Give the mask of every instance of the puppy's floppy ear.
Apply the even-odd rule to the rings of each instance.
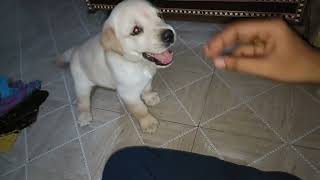
[[[105,25],[107,26],[104,26],[101,37],[101,44],[104,49],[108,51],[113,51],[119,54],[119,55],[123,55],[123,50],[120,42],[116,36],[116,35],[113,28],[111,26]]]

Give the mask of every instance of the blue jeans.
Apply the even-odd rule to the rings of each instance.
[[[250,167],[238,165],[218,159],[214,157],[195,154],[191,153],[172,150],[158,149],[146,147],[133,147],[129,148],[123,149],[113,154],[108,161],[104,169],[102,180],[299,180],[299,178],[289,174],[281,172],[264,172]]]

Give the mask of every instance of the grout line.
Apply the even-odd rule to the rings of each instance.
[[[125,114],[128,115],[129,118],[138,136],[140,143],[143,145],[146,143],[144,142],[142,137],[138,130],[138,128],[136,126],[132,117],[128,111],[126,107],[119,94],[117,93],[118,98],[120,103],[122,107],[125,111]]]
[[[199,127],[194,127],[190,129],[189,130],[182,133],[169,140],[163,144],[158,147],[163,148],[164,148],[172,142],[190,133],[197,129]]]
[[[212,73],[214,72],[212,72],[208,73],[208,74],[201,77],[193,81],[192,81],[189,83],[183,86],[178,88],[175,90],[173,91],[176,92],[183,89],[196,83],[199,81],[201,81],[201,80],[206,78],[214,74]]]
[[[28,150],[27,135],[27,128],[25,128],[24,131],[24,135],[25,149],[25,157],[26,155],[25,160],[25,164],[26,162],[25,167],[25,179],[28,180],[28,167],[29,159]]]
[[[186,108],[179,99],[173,90],[169,87],[168,83],[164,80],[161,74],[159,72],[159,76],[160,78],[169,90],[171,93],[175,98],[179,104],[187,114],[189,118],[194,124],[196,127],[198,124],[193,119],[191,115],[187,110]]]
[[[274,153],[280,150],[289,144],[284,143],[286,144],[283,144],[272,150],[261,157],[253,161],[246,166],[248,166],[252,167],[253,165],[265,159]]]
[[[203,128],[199,128],[200,131],[205,138],[206,140],[213,149],[217,154],[220,159],[223,160],[224,160],[224,158],[213,143],[211,141],[209,138],[202,129]]]
[[[23,163],[23,164],[15,168],[4,173],[0,175],[0,177],[3,177],[8,175],[19,170],[20,169],[26,166],[26,163]]]
[[[240,103],[228,109],[217,115],[213,117],[208,120],[207,120],[204,122],[200,123],[200,125],[198,126],[202,127],[212,121],[220,117],[233,110],[245,104],[243,101],[242,103]]]
[[[16,0],[16,25],[18,40],[19,56],[19,69],[20,79],[23,80],[23,76],[22,59],[22,37],[19,25],[20,23],[20,13],[18,11],[18,4],[19,0]]]
[[[83,19],[81,17],[79,9],[76,7],[74,0],[72,0],[72,5],[74,10],[78,16],[80,23],[82,27],[86,32],[89,37],[90,35],[90,30],[89,32],[88,28],[83,21]]]
[[[290,144],[293,144],[297,142],[307,136],[320,129],[320,125],[308,131],[301,136],[290,142]]]
[[[309,96],[315,101],[320,104],[320,100],[315,97],[313,96],[315,95],[313,95],[309,92],[303,88],[301,87],[296,87],[296,88],[301,90],[302,91],[307,95]],[[319,92],[319,89],[318,90]]]
[[[67,83],[67,81],[64,74],[63,75],[63,79],[65,87],[65,88],[67,95],[70,106],[71,111],[74,122],[74,123],[79,141],[82,155],[84,160],[84,162],[86,169],[88,177],[89,180],[91,180],[91,176],[90,171],[88,164],[88,163],[84,150],[82,140],[80,136],[80,134],[77,122],[77,118],[76,118],[74,110],[72,106],[72,101],[71,97],[69,93],[69,89]]]
[[[185,39],[184,41],[182,37],[181,40],[181,41],[192,53],[193,54],[200,59],[202,63],[206,66],[212,71],[214,71],[214,68],[205,62],[205,61],[198,53],[194,51],[194,49],[199,47],[204,45],[202,44],[204,43],[199,43],[201,44],[194,46],[196,47],[190,47],[185,41]]]
[[[22,53],[22,33],[20,29],[20,21],[19,4],[20,0],[16,0],[15,2],[16,18],[16,31],[18,40],[19,56],[19,76],[20,80],[23,80],[23,71],[22,64],[23,60]],[[28,158],[29,160],[28,149],[27,132],[27,128],[25,128],[23,132],[24,136],[25,154],[25,164],[23,164],[25,168],[24,167],[25,176],[25,180],[28,180]]]
[[[46,7],[47,13],[46,12],[47,17],[47,21],[49,30],[50,37],[53,43],[53,45],[57,55],[59,54],[58,48],[57,47],[57,43],[55,38],[53,34],[52,26],[50,18],[51,17],[49,13],[49,9],[50,8]]]
[[[107,122],[103,124],[93,128],[93,129],[84,133],[79,136],[82,137],[83,137],[91,133],[92,133],[101,128],[106,127],[110,124],[111,124],[116,121],[126,116],[126,114],[124,114]]]
[[[38,117],[38,119],[44,118],[45,117],[49,115],[62,109],[68,106],[69,106],[69,104],[65,104],[53,110],[43,114]]]
[[[268,127],[277,137],[278,135],[278,139],[279,137],[281,141],[285,143],[288,143],[287,140],[284,139],[271,125],[262,117],[256,112],[254,108],[253,108],[248,104],[246,102],[246,105],[250,110],[254,112],[254,114]]]
[[[245,100],[244,100],[238,104],[230,108],[219,114],[204,122],[199,125],[201,126],[205,125],[214,120],[215,120],[215,119],[220,117],[226,113],[227,113],[237,108],[242,105],[244,105],[249,102],[258,97],[259,96],[260,96],[270,91],[275,88],[281,86],[279,85],[281,84],[277,85],[265,90],[266,91],[263,91],[258,94],[248,98]]]
[[[65,145],[70,143],[79,139],[80,138],[76,137],[72,139],[71,139],[66,142],[55,147],[43,153],[36,156],[31,159],[30,159],[28,163],[30,163],[36,160],[41,158],[50,153],[61,148]]]
[[[320,174],[320,170],[315,166],[314,167],[313,163],[310,162],[301,152],[297,150],[294,146],[290,145],[291,148],[297,153],[299,157],[303,159],[312,169],[316,171],[317,174]]]

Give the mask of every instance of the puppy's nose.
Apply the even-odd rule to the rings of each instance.
[[[171,29],[167,29],[163,31],[161,37],[163,42],[167,44],[172,44],[174,41],[174,34],[172,30]]]

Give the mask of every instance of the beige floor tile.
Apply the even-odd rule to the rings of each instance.
[[[26,162],[25,145],[25,134],[23,133],[21,133],[15,143],[11,150],[9,152],[1,153],[0,154],[0,176],[5,173],[12,170],[13,169],[18,167],[24,163]]]
[[[213,37],[213,35],[220,31],[220,27],[218,25],[211,23],[190,22],[186,22],[177,29],[177,34],[185,41],[188,46],[192,48],[201,44],[206,43],[209,39]]]
[[[316,102],[308,95],[307,95],[299,89],[291,86],[282,86],[274,89],[268,93],[258,97],[251,102],[250,101],[250,106],[266,121],[286,140],[293,140],[301,136],[307,131],[312,129],[320,124],[320,110],[320,104]]]
[[[154,92],[157,92],[160,98],[161,101],[164,97],[165,97],[169,95],[170,95],[170,91],[169,90],[165,84],[157,73],[153,79],[152,84],[152,88]]]
[[[26,179],[25,174],[25,168],[23,167],[19,169],[1,178],[4,178],[6,180],[24,180]]]
[[[174,44],[170,49],[173,51],[174,55],[177,55],[185,51],[189,50],[187,46],[184,44],[180,38],[177,38],[175,43]]]
[[[79,131],[79,132],[81,135],[90,131],[91,131],[100,126],[102,126],[109,122],[119,118],[125,115],[125,113],[123,112],[118,112],[110,111],[102,109],[98,109],[92,108],[91,111],[93,119],[91,123],[89,125],[81,127],[77,124]],[[74,105],[73,107],[75,114],[77,120],[78,116],[79,113],[76,107]]]
[[[293,151],[290,147],[286,147],[272,154],[266,158],[254,164],[253,163],[253,167],[266,171],[280,171],[289,173],[297,176],[304,180],[314,180],[319,179],[320,175],[315,172],[306,162],[299,157],[297,153]]]
[[[259,158],[281,145],[281,143],[274,137],[266,137],[268,138],[261,137],[252,130],[250,132],[238,130],[233,132],[234,127],[229,128],[225,127],[226,128],[218,129],[219,130],[203,129],[206,134],[212,143],[216,146],[217,150],[222,156],[224,160],[232,162],[238,164],[246,165]],[[261,133],[264,135],[265,133]],[[238,128],[241,129],[241,127]]]
[[[156,132],[152,134],[143,133],[138,122],[138,120],[134,119],[135,124],[139,132],[139,135],[140,133],[145,144],[152,146],[160,146],[166,143],[172,139],[184,133],[193,128],[195,128],[193,126],[176,123],[162,120],[158,121],[160,122],[160,124]]]
[[[175,56],[173,64],[169,67],[165,69],[163,69],[159,71],[162,76],[167,82],[171,89],[175,90],[181,87],[210,73],[210,69],[191,51],[187,51],[182,53]]]
[[[320,102],[320,86],[318,85],[302,85],[301,87],[305,90]]]
[[[160,120],[163,120],[178,123],[189,125],[194,125],[194,124],[187,114],[178,102],[176,98],[173,96],[171,95],[167,97],[162,99],[162,101],[157,105],[149,108],[150,113],[156,118]]]
[[[84,180],[88,179],[84,162],[81,151],[80,144],[78,140],[76,140],[42,157],[31,162],[28,166],[28,179],[33,180],[54,180],[71,179]]]
[[[59,79],[53,81],[48,83],[50,84],[44,85],[42,89],[48,91],[49,93],[49,95],[45,102],[40,106],[40,109],[39,116],[43,115],[52,111],[60,107],[69,103],[68,97],[66,91],[66,90],[62,77],[57,78]]]
[[[194,143],[197,131],[197,128],[194,128],[194,129],[183,136],[176,139],[175,139],[164,146],[162,147],[164,148],[177,150],[190,152],[192,151],[193,143]]]
[[[27,135],[29,159],[33,159],[33,158],[54,148],[70,140],[74,139],[77,135],[73,117],[72,115],[70,105],[55,112],[43,117],[38,119],[34,124],[27,129]]]
[[[88,134],[82,137],[85,154],[87,158],[92,180],[100,178],[104,167],[105,163],[112,153],[124,147],[140,145],[140,142],[135,130],[129,118],[126,116],[104,127],[100,128],[95,131]]]
[[[201,46],[198,46],[193,49],[197,55],[199,55],[201,59],[213,69],[215,69],[215,67],[213,61],[208,59],[205,55],[204,52],[203,47],[204,49],[204,45],[199,45]]]
[[[240,101],[238,97],[232,94],[231,90],[216,76],[213,76],[210,86],[208,90],[208,94],[206,100],[202,117],[201,118],[201,123],[202,123],[218,115],[239,104],[240,104]]]
[[[212,76],[209,76],[199,81],[180,90],[176,92],[176,94],[179,99],[185,107],[192,117],[194,121],[198,124],[199,124],[204,108],[205,110],[205,105],[208,92],[209,88],[212,78]]]
[[[259,139],[263,139],[273,141],[279,143],[280,143],[280,139],[256,116],[246,105],[242,105],[237,108],[236,108],[217,118],[201,126],[205,128],[223,132],[233,134],[237,134],[243,136],[253,137]]]
[[[122,113],[124,111],[118,98],[117,95],[116,91],[115,91],[108,89],[100,88],[96,88],[96,89],[92,91],[92,95],[91,102],[93,108],[103,109],[106,110],[118,112]]]
[[[209,156],[213,156],[218,158],[221,157],[217,154],[216,150],[212,147],[212,145],[200,130],[198,130],[196,136],[193,147],[192,148],[192,152]]]
[[[234,94],[239,96],[243,100],[250,98],[258,94],[263,92],[268,89],[277,85],[278,83],[269,80],[254,76],[240,73],[236,72],[224,71],[220,70],[216,70],[217,73],[229,84],[231,89]]]
[[[294,147],[305,156],[308,160],[312,162],[312,164],[316,166],[319,170],[320,172],[320,130],[317,131],[305,137],[299,141],[295,143],[294,142]]]

